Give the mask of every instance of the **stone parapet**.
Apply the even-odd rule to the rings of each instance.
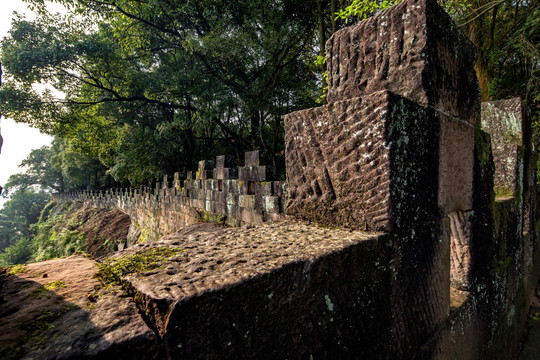
[[[434,0],[406,0],[356,25],[342,29],[333,34],[326,45],[328,74],[328,103],[361,96],[385,89],[425,106],[432,106],[438,110],[471,123],[475,123],[480,106],[480,99],[474,66],[476,59],[476,48],[459,29],[450,17]]]
[[[187,171],[186,178],[182,180],[179,173],[175,173],[171,183],[166,175],[162,182],[158,182],[153,189],[149,187],[138,189],[111,189],[103,191],[81,191],[51,195],[54,201],[84,201],[100,207],[118,207],[132,217],[131,243],[141,240],[156,239],[163,235],[173,233],[185,226],[200,221],[217,221],[231,225],[254,224],[282,219],[284,215],[283,205],[287,187],[284,181],[271,181],[269,166],[259,165],[259,151],[246,153],[246,166],[237,168],[234,157],[218,156],[215,163],[218,167],[212,168],[214,161],[200,161],[197,172]]]

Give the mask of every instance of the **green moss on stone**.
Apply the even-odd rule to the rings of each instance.
[[[7,268],[7,273],[11,275],[15,275],[17,274],[26,272],[27,270],[25,265],[17,264],[19,265],[14,265]]]
[[[55,281],[49,282],[39,286],[33,290],[31,294],[34,298],[38,299],[44,296],[48,298],[52,297],[52,290],[58,289],[59,288],[63,288],[67,287],[64,282],[65,281],[59,280]]]
[[[122,279],[129,274],[140,274],[155,269],[160,268],[162,264],[170,258],[186,250],[177,248],[151,248],[129,256],[119,258],[109,259],[98,265],[98,271],[95,276],[97,278],[105,284],[122,284]]]
[[[514,195],[514,191],[511,189],[507,187],[495,187],[494,189],[496,198],[497,197],[513,197]]]
[[[202,212],[198,212],[198,220],[204,222],[211,222],[223,224],[225,223],[226,218],[224,215],[216,214],[206,211]]]

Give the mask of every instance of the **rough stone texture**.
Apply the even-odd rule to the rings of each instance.
[[[26,265],[23,272],[12,275],[3,274],[0,278],[1,299],[0,304],[0,358],[8,359],[152,359],[156,357],[158,348],[157,339],[154,333],[142,319],[133,301],[123,295],[120,289],[99,290],[98,282],[93,277],[97,269],[94,261],[80,256],[72,256],[67,258]],[[47,290],[42,287],[56,281],[62,281],[65,286]]]
[[[185,229],[182,233],[166,237],[157,242],[137,245],[116,255],[124,256],[156,246],[177,247],[186,251],[170,259],[163,268],[139,275],[129,275],[124,279],[130,293],[134,294],[139,306],[165,341],[168,358],[200,358],[241,359],[264,358],[358,358],[380,359],[391,358],[412,358],[421,351],[428,359],[431,348],[419,350],[442,323],[448,310],[449,266],[448,239],[442,242],[436,240],[441,238],[437,224],[427,222],[422,229],[397,236],[328,229],[291,221],[226,229],[203,224]]]
[[[524,112],[520,97],[506,100],[483,102],[481,115],[482,123],[482,129],[491,134],[492,148],[495,165],[495,186],[500,191],[509,194],[516,194],[516,191],[522,191],[520,181],[523,170],[520,166],[523,166],[523,153],[520,153],[520,148],[524,146],[530,148],[530,126]]]
[[[527,254],[525,244],[528,240],[523,238],[518,230],[520,221],[519,208],[516,198],[510,197],[493,202],[488,218],[477,218],[479,222],[487,220],[491,226],[484,228],[475,221],[474,225],[478,229],[473,229],[475,242],[485,240],[477,235],[479,230],[484,230],[490,243],[472,244],[483,247],[473,252],[474,285],[470,292],[462,292],[466,297],[454,306],[440,332],[434,337],[436,342],[435,358],[446,359],[509,359],[514,358],[527,319],[528,301],[534,291],[540,269],[538,258],[540,249],[535,245],[533,253]],[[475,252],[482,252],[480,256]]]
[[[185,229],[179,234],[132,247],[114,256],[122,256],[157,246],[185,249],[159,269],[124,277],[123,283],[163,342],[164,358],[240,358],[491,359],[509,359],[515,350],[527,313],[527,301],[540,272],[538,237],[540,232],[540,202],[532,180],[534,155],[523,140],[522,170],[518,171],[516,183],[524,184],[514,197],[494,199],[493,184],[494,168],[490,137],[475,121],[478,113],[478,87],[473,73],[474,54],[470,45],[432,0],[420,1],[407,0],[360,25],[337,33],[330,43],[330,105],[298,112],[286,116],[287,184],[263,182],[271,171],[258,163],[255,151],[246,155],[246,165],[238,172],[239,180],[231,180],[224,159],[219,159],[215,179],[210,179],[207,163],[201,164],[195,180],[190,172],[180,189],[159,185],[140,194],[117,190],[106,194],[82,194],[99,205],[110,204],[142,212],[134,215],[155,233],[170,231],[188,218],[218,213],[253,224],[280,215],[282,195],[290,194],[286,210],[294,215],[333,226],[329,228],[291,221],[232,229],[207,224]],[[365,233],[335,229],[334,225],[385,230],[391,233]]]
[[[446,115],[440,114],[441,119],[440,126],[439,155],[438,205],[446,215],[455,212],[467,211],[472,209],[473,195],[474,139],[474,127],[468,123],[454,119]]]
[[[347,99],[386,89],[418,103],[422,105],[430,105],[443,112],[474,124],[480,105],[478,83],[474,69],[476,54],[474,46],[460,31],[448,15],[432,0],[406,0],[356,25],[337,31],[326,44],[329,85],[327,100],[331,102]]]
[[[450,276],[451,284],[458,289],[463,290],[469,290],[472,281],[471,277],[471,246],[472,236],[471,219],[472,215],[470,213],[458,212],[454,212],[449,215],[451,232],[450,241],[450,252],[451,256],[450,261]]]
[[[439,152],[439,130],[440,116],[435,110],[422,107],[391,93],[383,91],[362,97],[335,103],[317,108],[295,112],[285,117],[286,137],[287,177],[289,189],[289,197],[286,208],[288,214],[330,225],[362,229],[392,231],[402,228],[411,228],[417,223],[438,217],[437,200],[439,169],[437,163],[437,156]]]
[[[526,336],[524,343],[517,360],[535,360],[539,358],[540,352],[540,320],[537,314],[540,314],[540,282],[535,289],[535,293],[531,302],[531,306],[529,312],[529,317]]]

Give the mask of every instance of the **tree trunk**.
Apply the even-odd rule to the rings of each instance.
[[[489,92],[489,84],[491,80],[490,76],[488,72],[488,61],[486,57],[484,45],[485,40],[483,35],[482,20],[483,17],[479,17],[471,22],[469,26],[469,38],[473,44],[477,47],[478,57],[475,67],[476,74],[479,82],[481,98],[481,101],[485,101],[488,100]]]
[[[326,27],[325,25],[323,0],[317,0],[317,10],[316,12],[318,20],[319,45],[320,46],[319,53],[320,56],[325,56],[325,52],[326,36]]]

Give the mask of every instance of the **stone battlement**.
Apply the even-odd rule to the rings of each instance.
[[[539,255],[540,209],[529,122],[518,99],[480,105],[479,88],[473,67],[476,59],[474,47],[434,0],[405,0],[359,24],[337,31],[327,43],[329,80],[328,105],[285,115],[286,182],[270,181],[271,168],[259,164],[258,152],[246,153],[245,166],[236,168],[232,157],[221,156],[214,162],[200,161],[198,171],[175,176],[171,184],[167,178],[155,188],[55,195],[57,199],[81,199],[99,206],[117,206],[132,216],[132,239],[155,239],[197,220],[212,218],[233,224],[257,224],[283,219],[285,213],[296,220],[238,229],[225,229],[220,233],[161,239],[157,244],[138,244],[127,252],[150,246],[180,246],[188,251],[164,269],[123,279],[138,300],[140,308],[151,317],[172,358],[262,358],[471,359],[510,359],[517,348],[540,267]]]
[[[287,187],[284,181],[271,181],[271,167],[259,164],[259,150],[245,153],[245,166],[237,167],[233,156],[218,156],[215,161],[200,161],[198,171],[187,171],[184,176],[176,172],[171,182],[167,176],[153,188],[145,187],[138,189],[129,188],[91,191],[79,191],[52,195],[53,201],[83,201],[99,207],[117,207],[130,215],[132,222],[129,238],[129,243],[134,243],[141,238],[145,240],[156,239],[166,234],[172,234],[185,226],[201,221],[212,220],[235,226],[246,224],[258,224],[282,219],[284,215],[283,205]]]

